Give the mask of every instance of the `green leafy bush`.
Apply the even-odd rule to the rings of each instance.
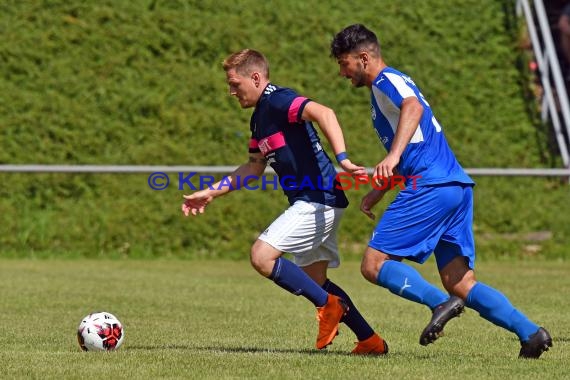
[[[0,3],[0,136],[0,163],[34,164],[238,165],[247,158],[249,111],[244,111],[228,94],[221,62],[230,52],[246,47],[262,50],[270,59],[272,80],[334,108],[344,128],[351,157],[371,167],[385,155],[371,131],[367,90],[354,90],[338,73],[336,62],[329,57],[328,46],[334,33],[353,22],[362,22],[378,33],[387,62],[412,76],[432,105],[458,157],[465,167],[539,167],[560,161],[547,149],[548,137],[540,133],[524,95],[525,80],[519,68],[521,56],[513,30],[511,2],[491,0],[361,1],[194,1],[156,0],[20,1],[10,0]],[[84,256],[185,257],[247,257],[252,240],[286,207],[285,198],[277,191],[241,191],[216,201],[200,219],[184,220],[179,210],[184,191],[172,187],[164,191],[151,191],[145,174],[24,174],[0,173],[1,251],[7,255],[23,256],[76,255]],[[552,179],[484,179],[476,187],[476,233],[496,237],[480,241],[482,256],[526,256],[524,239],[501,239],[504,234],[551,230],[552,238],[540,244],[538,255],[563,258],[570,243],[568,185]],[[347,212],[340,235],[345,256],[360,255],[374,224],[358,212],[362,190],[348,192],[352,205]]]

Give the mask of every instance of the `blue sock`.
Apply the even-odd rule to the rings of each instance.
[[[531,321],[523,314],[515,308],[505,296],[501,292],[478,281],[470,291],[467,298],[465,305],[479,312],[480,316],[495,324],[508,330],[516,334],[519,338],[523,342],[528,340],[530,335],[536,333],[539,327]]]
[[[436,307],[449,299],[449,295],[428,282],[421,276],[419,272],[409,265],[397,261],[389,260],[383,263],[377,279],[377,284],[386,288],[395,294],[412,301],[426,305],[433,310]]]
[[[313,280],[301,269],[296,265],[290,261],[279,257],[276,261],[269,279],[273,280],[279,286],[295,295],[302,295],[313,303],[316,307],[320,307],[326,304],[328,297],[328,293]]]
[[[374,334],[374,330],[370,326],[355,307],[349,296],[345,293],[343,289],[339,287],[331,281],[327,279],[327,281],[322,285],[324,290],[343,299],[349,307],[349,309],[345,316],[340,321],[344,323],[356,334],[358,340],[361,341],[369,338]]]

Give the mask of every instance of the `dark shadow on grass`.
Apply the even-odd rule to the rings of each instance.
[[[294,354],[336,356],[351,356],[350,352],[345,352],[309,349],[289,349],[275,348],[275,349],[255,347],[239,347],[207,346],[196,346],[180,344],[176,344],[172,345],[161,346],[141,345],[130,345],[125,348],[131,350],[151,351],[154,350],[184,350],[195,351],[218,352],[222,352],[235,354],[248,353],[264,353],[287,354]],[[360,356],[366,358],[379,358],[376,356]]]
[[[552,338],[553,343],[559,342],[563,342],[565,343],[570,342],[570,337],[566,336],[559,336],[553,335]],[[512,340],[518,342],[519,342],[518,338],[516,336],[511,339]]]

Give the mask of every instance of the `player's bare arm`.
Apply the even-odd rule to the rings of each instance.
[[[332,109],[311,100],[305,107],[302,114],[302,118],[305,120],[316,122],[323,133],[329,142],[335,155],[346,151],[345,141],[342,130],[335,113]],[[346,159],[340,161],[339,163],[345,171],[357,176],[362,175],[366,175],[366,171],[364,167],[353,164],[347,157]]]
[[[380,163],[376,165],[374,175],[378,178],[388,178],[394,175],[394,168],[399,164],[401,155],[410,141],[419,125],[423,112],[423,108],[417,98],[413,97],[407,97],[402,103],[400,117],[396,132],[390,151],[384,159]]]
[[[371,211],[374,206],[380,201],[389,189],[389,186],[384,189],[373,189],[362,198],[360,206],[360,211],[367,215],[370,219],[375,220],[375,214]]]
[[[262,175],[266,167],[267,161],[261,153],[250,153],[248,162],[240,166],[233,172],[223,180],[225,185],[221,186],[222,181],[219,181],[208,188],[183,196],[185,200],[182,206],[182,210],[185,216],[188,216],[189,214],[196,215],[204,213],[206,206],[213,201],[214,198],[227,194],[237,188],[241,188],[245,183],[239,183],[236,181],[247,178],[247,184]]]

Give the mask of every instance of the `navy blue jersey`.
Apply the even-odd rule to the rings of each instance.
[[[249,148],[250,153],[256,153],[261,152],[278,175],[280,184],[291,205],[298,200],[318,203],[334,207],[343,208],[348,207],[348,201],[335,178],[337,173],[330,159],[322,148],[319,137],[312,123],[301,119],[304,107],[311,100],[300,96],[293,90],[268,84],[259,100],[251,117],[250,125],[251,137]]]
[[[402,155],[397,169],[400,175],[408,177],[415,176],[415,181],[418,186],[457,182],[470,185],[474,184],[471,178],[466,174],[448,145],[441,126],[433,114],[430,106],[416,85],[410,77],[390,67],[386,67],[379,74],[373,83],[371,94],[371,107],[373,126],[385,148],[389,151],[397,129],[403,100],[408,97],[416,97],[423,108],[423,114],[414,134]]]

